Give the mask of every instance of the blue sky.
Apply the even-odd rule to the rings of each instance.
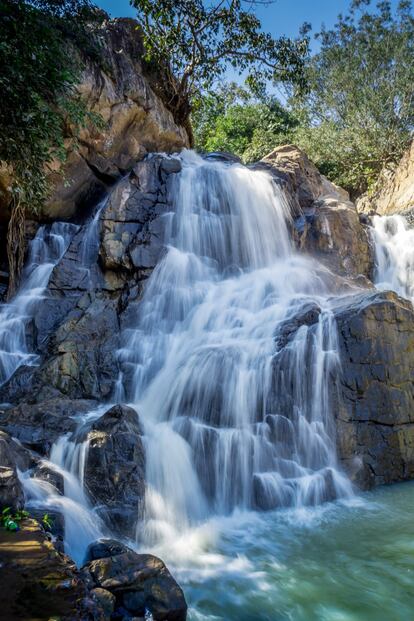
[[[306,21],[311,23],[314,31],[318,31],[323,22],[328,27],[335,23],[337,15],[341,12],[345,12],[351,0],[278,0],[273,4],[266,7],[257,7],[256,12],[262,22],[263,28],[274,36],[279,36],[283,34],[287,36],[296,36],[301,25]],[[128,0],[95,0],[96,3],[113,17],[124,16],[134,16],[135,12],[131,7]],[[393,0],[393,5],[397,4],[398,0]]]

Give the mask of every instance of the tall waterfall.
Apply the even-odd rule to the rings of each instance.
[[[123,347],[120,353],[125,394],[137,407],[145,426],[147,470],[146,520],[138,535],[149,543],[168,538],[212,514],[226,514],[237,508],[269,508],[309,505],[351,494],[350,484],[337,468],[332,416],[329,399],[329,383],[333,384],[339,368],[336,330],[329,304],[329,272],[315,261],[295,253],[288,232],[288,208],[284,196],[267,173],[228,163],[206,161],[191,152],[182,155],[183,169],[173,187],[174,211],[167,215],[167,252],[149,279],[134,327],[125,330]]]
[[[27,340],[26,329],[29,322],[35,315],[36,311],[44,296],[45,290],[53,269],[62,257],[69,245],[70,241],[78,227],[69,223],[57,222],[50,226],[41,226],[29,247],[29,254],[26,267],[23,274],[23,281],[18,293],[11,302],[0,307],[0,385],[7,381],[20,366],[34,364],[37,357],[29,351]]]
[[[373,231],[375,244],[377,269],[375,278],[376,286],[382,289],[390,289],[395,291],[400,295],[414,302],[414,228],[410,228],[406,219],[398,214],[391,216],[373,216]]]

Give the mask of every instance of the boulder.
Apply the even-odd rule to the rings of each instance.
[[[146,610],[150,611],[154,621],[185,621],[187,614],[187,606],[183,592],[162,561],[158,558],[149,554],[138,554],[126,546],[116,541],[110,540],[103,540],[90,545],[86,557],[86,563],[83,569],[84,574],[89,585],[95,589],[103,589],[113,594],[116,599],[115,615],[117,609],[126,610],[127,616],[136,617],[144,617]]]
[[[353,480],[364,489],[377,485],[414,478],[414,311],[411,303],[390,292],[374,292],[369,294],[361,294],[341,301],[335,311],[341,360],[341,372],[336,386],[332,385],[332,395],[333,407],[336,417],[338,456]]]
[[[119,405],[111,408],[104,415],[94,422],[86,437],[88,444],[88,448],[85,466],[84,482],[87,491],[93,504],[102,507],[100,513],[113,532],[133,538],[135,534],[136,522],[143,516],[145,489],[145,455],[141,436],[142,432],[136,411],[129,407]]]
[[[76,428],[76,422],[74,416],[88,412],[96,407],[96,403],[92,401],[64,399],[52,399],[35,404],[23,403],[0,413],[0,426],[30,449],[47,456],[53,443],[63,434],[72,431]]]
[[[346,277],[353,277],[364,276],[371,280],[374,269],[374,251],[368,229],[362,225],[355,207],[353,203],[332,197],[327,197],[316,200],[313,204],[313,209],[308,211],[303,230],[299,243],[299,248],[315,257],[336,273]]]
[[[292,206],[292,212],[294,216],[299,216],[308,208],[312,207],[314,201],[323,196],[330,196],[339,200],[349,200],[349,195],[346,191],[332,183],[320,173],[304,152],[295,146],[290,144],[278,147],[262,159],[259,163],[259,167],[266,170],[285,188]]]
[[[74,563],[64,554],[59,553],[39,523],[32,519],[26,519],[21,522],[19,532],[10,532],[0,527],[0,548],[2,591],[0,596],[1,618],[9,620],[35,619],[41,621],[47,621],[53,618],[58,618],[62,621],[110,621],[98,601],[91,596]]]
[[[9,435],[1,431],[0,434],[0,510],[9,506],[13,510],[23,509],[25,499],[24,492],[17,473],[17,467],[21,468],[28,467],[31,462],[30,456],[25,454],[25,450],[16,443]]]

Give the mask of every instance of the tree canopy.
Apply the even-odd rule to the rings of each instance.
[[[356,195],[370,188],[384,165],[398,161],[412,138],[414,123],[414,23],[411,4],[408,0],[400,1],[394,13],[390,1],[381,0],[374,7],[370,0],[352,0],[348,14],[340,15],[334,28],[322,30],[317,36],[320,42],[320,50],[312,59],[307,69],[309,91],[305,98],[293,97],[291,103],[300,123],[295,139],[308,153],[322,171]]]
[[[229,151],[237,155],[246,163],[256,161],[268,153],[278,144],[292,139],[296,121],[274,96],[265,96],[257,99],[245,89],[234,83],[222,85],[213,92],[207,94],[196,107],[192,115],[192,119],[195,130],[195,147],[202,151]]]
[[[20,273],[24,254],[23,226],[26,207],[35,213],[47,196],[46,164],[56,157],[63,159],[65,155],[64,142],[67,126],[78,127],[90,117],[75,88],[80,68],[78,56],[68,49],[69,42],[77,41],[84,50],[90,48],[90,24],[95,12],[88,0],[0,0],[0,89],[1,95],[0,118],[0,159],[13,167],[12,208],[8,234],[8,254],[11,278],[8,292],[12,293],[15,287],[15,277]]]
[[[260,21],[252,10],[255,1],[244,3],[240,0],[219,0],[207,2],[200,0],[132,0],[131,4],[137,9],[137,16],[142,28],[148,61],[166,69],[165,99],[179,122],[185,122],[190,112],[192,103],[201,93],[209,91],[214,83],[231,67],[237,72],[245,74],[247,84],[255,93],[263,92],[270,81],[293,81],[299,86],[303,86],[303,74],[308,48],[307,38],[300,37],[294,40],[285,37],[275,38],[262,31]]]

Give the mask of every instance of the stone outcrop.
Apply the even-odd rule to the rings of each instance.
[[[411,303],[390,292],[374,292],[342,300],[336,311],[342,368],[339,383],[332,395],[336,417],[338,452],[344,466],[357,485],[365,489],[377,485],[414,478],[414,311]]]
[[[74,563],[65,555],[58,552],[46,533],[37,521],[28,518],[21,523],[20,531],[10,532],[0,527],[0,548],[2,589],[0,597],[1,619],[20,620],[34,619],[47,621],[53,618],[58,618],[62,621],[105,621],[110,618],[105,615],[98,602],[90,594]]]
[[[126,611],[127,617],[144,617],[146,610],[151,613],[154,621],[185,621],[187,614],[187,606],[183,592],[160,559],[150,554],[139,554],[115,540],[102,540],[93,544],[88,548],[83,574],[87,583],[100,600],[105,600],[109,608],[117,615],[117,609]],[[112,599],[106,593],[112,594]]]
[[[72,150],[68,140],[68,158],[63,171],[56,162],[54,172],[50,178],[56,189],[44,210],[44,216],[54,219],[72,216],[78,208],[95,202],[113,182],[121,177],[150,151],[173,152],[188,146],[188,137],[185,130],[176,124],[171,113],[166,108],[151,86],[155,78],[146,74],[142,63],[143,47],[138,24],[134,19],[120,18],[105,23],[100,31],[101,43],[100,51],[102,55],[99,64],[88,61],[78,88],[90,111],[100,116],[104,124],[102,129],[81,129],[79,150]],[[61,176],[64,171],[65,182]]]
[[[285,191],[287,195],[294,224],[294,229],[299,249],[315,257],[338,275],[356,279],[365,285],[364,280],[372,277],[374,254],[366,228],[361,222],[354,204],[350,202],[348,193],[331,182],[319,172],[303,151],[292,145],[286,145],[277,148],[259,162],[258,168],[267,170]]]
[[[141,437],[142,433],[137,414],[133,409],[126,406],[114,406],[95,422],[86,436],[88,447],[84,475],[85,487],[94,506],[101,506],[101,515],[114,533],[134,538],[137,521],[143,517],[145,488],[145,458],[144,449]]]
[[[357,202],[357,207],[360,212],[375,212],[381,215],[401,214],[410,215],[414,207],[414,141],[401,159],[398,165],[393,168],[387,167],[381,173],[371,193],[363,196]]]

